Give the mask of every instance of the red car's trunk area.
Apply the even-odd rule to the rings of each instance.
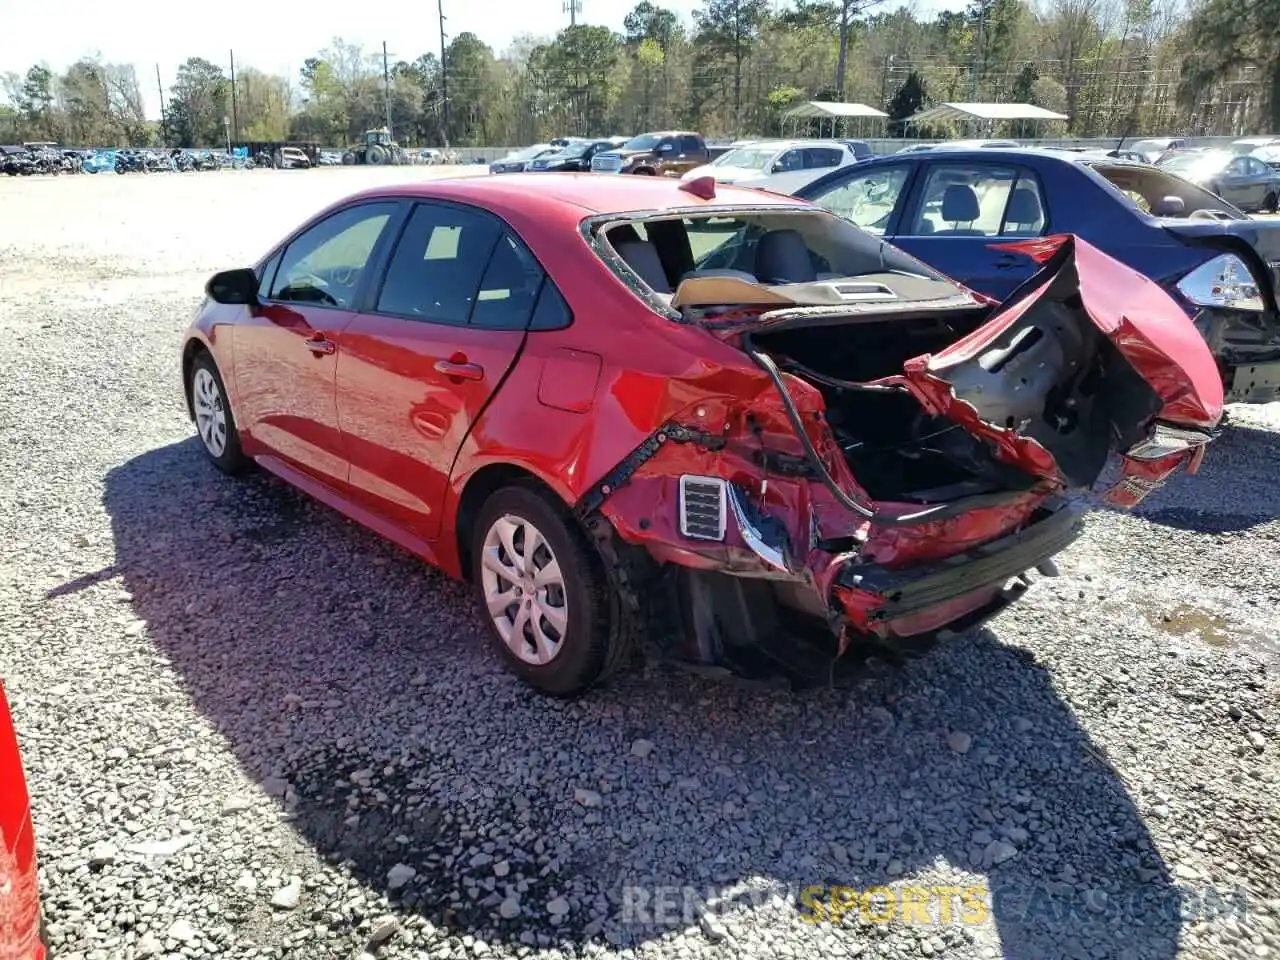
[[[994,311],[979,307],[917,314],[836,316],[781,310],[744,323],[741,344],[759,362],[764,383],[753,395],[706,397],[672,419],[700,437],[662,445],[602,507],[624,540],[642,545],[657,559],[690,568],[807,584],[809,612],[824,614],[837,599],[849,624],[860,630],[902,635],[935,629],[995,604],[1007,580],[1046,561],[1079,534],[1077,511],[1056,500],[1060,490],[1092,486],[1113,451],[1125,454],[1147,439],[1157,421],[1209,429],[1221,417],[1222,387],[1208,349],[1182,311],[1161,289],[1083,242],[1062,240],[1040,273]],[[682,537],[677,523],[678,479],[685,474],[728,480],[739,523],[728,522],[722,543]],[[1196,461],[1202,447],[1155,459],[1126,458],[1126,479],[1112,498],[1131,503],[1183,463]]]

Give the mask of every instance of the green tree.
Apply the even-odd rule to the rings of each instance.
[[[177,70],[175,82],[171,88],[168,107],[170,131],[179,145],[189,147],[215,145],[223,141],[225,134],[223,119],[227,114],[229,103],[229,82],[220,67],[202,58],[192,57],[183,62]]]
[[[917,71],[913,69],[908,74],[905,80],[892,97],[886,109],[889,116],[889,130],[892,136],[905,137],[908,132],[908,120],[927,104],[927,93],[923,79]]]
[[[732,86],[732,118],[735,131],[740,130],[742,119],[742,92],[744,64],[758,39],[762,23],[768,10],[767,0],[703,0],[703,6],[693,13],[697,29],[696,44],[709,55],[712,63],[731,64]]]
[[[18,109],[26,124],[28,132],[28,139],[59,139],[59,125],[55,110],[54,77],[50,70],[42,65],[34,65],[27,72],[22,82]]]

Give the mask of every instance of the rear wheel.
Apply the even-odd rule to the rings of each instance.
[[[654,170],[649,168],[639,168],[634,171],[634,175],[654,176],[656,175]]]
[[[390,158],[388,151],[380,145],[375,144],[374,146],[370,147],[367,153],[367,162],[372,165],[382,165],[387,163]]]
[[[1261,212],[1276,213],[1279,205],[1276,192],[1269,192],[1262,203]]]
[[[342,165],[355,165],[357,162],[356,154],[352,151],[347,151],[343,153],[341,160]]]
[[[473,534],[471,554],[474,586],[495,647],[510,670],[531,686],[547,694],[562,697],[580,693],[607,675],[620,661],[627,646],[601,558],[584,533],[555,499],[540,489],[525,485],[512,485],[495,491],[481,508]]]
[[[229,404],[225,387],[215,363],[209,353],[201,351],[191,363],[189,388],[198,435],[206,455],[219,470],[232,475],[244,472],[251,464],[250,460],[243,454],[233,413]]]

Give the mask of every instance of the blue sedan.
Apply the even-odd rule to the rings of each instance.
[[[880,157],[827,174],[796,191],[797,196],[814,201],[901,248],[972,289],[1002,300],[1036,271],[1043,248],[1036,238],[1073,233],[1164,286],[1192,316],[1220,362],[1228,401],[1263,402],[1280,399],[1280,314],[1275,293],[1280,282],[1280,221],[1255,220],[1207,190],[1158,167],[1112,158],[1040,149],[978,149],[927,152]]]

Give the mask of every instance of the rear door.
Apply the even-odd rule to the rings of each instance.
[[[381,283],[342,334],[336,382],[339,419],[350,462],[350,488],[355,501],[416,538],[432,541],[439,531],[441,510],[452,464],[468,431],[517,359],[546,278],[530,252],[501,220],[474,207],[433,201],[416,204],[390,256]]]
[[[1039,268],[1033,257],[1014,251],[995,249],[997,243],[1046,235],[1050,227],[1043,190],[1032,170],[1003,160],[938,160],[926,162],[892,242],[945,274],[974,290],[1002,300]]]

